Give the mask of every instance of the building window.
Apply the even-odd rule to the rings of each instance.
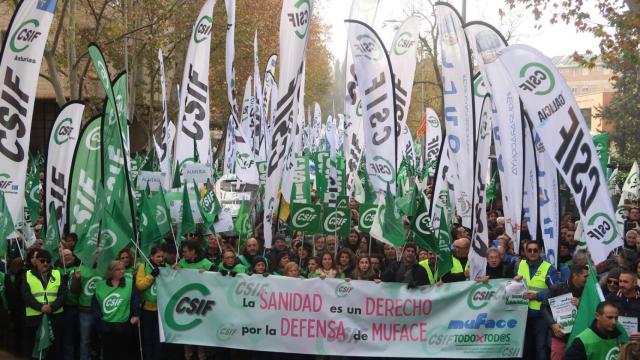
[[[576,94],[577,90],[575,87],[572,87],[571,89],[573,94]]]
[[[582,90],[583,95],[584,93],[588,93],[589,92],[589,88],[587,87],[583,87]]]
[[[589,75],[589,69],[585,68],[583,68],[582,71],[582,75],[585,76]]]
[[[581,108],[580,110],[586,123],[588,128],[591,129],[592,113],[592,108]]]

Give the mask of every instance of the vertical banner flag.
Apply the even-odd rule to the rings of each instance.
[[[486,272],[486,263],[487,251],[490,246],[490,241],[487,229],[486,193],[487,181],[490,169],[490,162],[489,158],[491,143],[491,130],[494,113],[491,96],[485,95],[480,112],[480,120],[478,128],[474,185],[473,202],[473,224],[470,251],[469,255],[470,267],[470,279],[475,279],[479,276],[484,276]]]
[[[306,48],[310,23],[313,11],[312,0],[285,0],[283,4],[280,22],[280,61],[278,98],[275,116],[272,121],[271,145],[272,147],[267,166],[267,182],[265,187],[264,208],[264,227],[265,247],[271,247],[272,232],[271,224],[273,212],[277,203],[278,199],[276,198],[284,166],[284,159],[289,147],[289,136],[291,124],[297,118],[298,106],[298,94],[300,90]]]
[[[471,223],[473,182],[468,179],[474,179],[474,140],[476,132],[474,128],[475,120],[473,105],[471,67],[468,43],[463,29],[460,16],[452,6],[446,3],[437,2],[436,7],[436,19],[440,36],[439,41],[442,65],[442,76],[444,99],[444,112],[447,141],[451,163],[451,178],[453,182],[455,206],[458,214],[462,219],[462,224],[466,227],[471,228]]]
[[[263,100],[263,116],[266,122],[268,112],[271,95],[271,91],[275,83],[275,70],[278,58],[277,54],[272,54],[269,58],[266,65],[264,77],[263,82],[263,88],[262,92]]]
[[[624,224],[626,219],[625,208],[625,202],[629,200],[633,201],[638,199],[638,193],[640,189],[640,171],[637,162],[634,161],[631,169],[628,174],[628,175],[624,182],[620,198],[618,205],[616,209],[616,221],[618,225],[620,233],[624,235]]]
[[[344,20],[349,25],[348,38],[354,62],[357,79],[361,88],[363,116],[367,169],[368,176],[375,190],[379,192],[386,191],[388,182],[395,184],[397,163],[396,154],[396,119],[394,85],[394,78],[387,52],[381,40],[372,28],[363,22],[352,20]],[[390,190],[395,196],[397,186],[391,186]]]
[[[253,78],[254,88],[254,121],[256,128],[255,127],[254,146],[254,157],[260,161],[266,161],[266,144],[264,140],[266,123],[263,111],[263,104],[264,102],[262,90],[263,86],[260,77],[259,68],[258,45],[258,33],[256,29],[254,36],[254,74]]]
[[[229,118],[225,142],[225,157],[223,174],[226,175],[234,173],[234,167],[236,156],[235,131],[235,125],[233,115],[230,115]]]
[[[528,230],[531,235],[532,239],[540,239],[537,233],[538,225],[538,183],[537,174],[538,174],[536,157],[533,138],[527,122],[523,118],[524,132],[523,130],[524,150],[524,169],[523,202],[523,221],[526,222]]]
[[[419,20],[416,16],[411,16],[402,23],[396,33],[392,43],[389,55],[394,72],[394,84],[395,94],[397,126],[396,134],[397,148],[397,156],[398,162],[396,171],[398,169],[402,160],[406,158],[411,167],[415,169],[415,151],[412,137],[407,124],[416,66],[416,52],[418,40],[419,24]]]
[[[599,263],[605,260],[611,251],[622,246],[623,242],[615,222],[615,215],[609,196],[603,171],[597,158],[596,150],[585,122],[570,89],[551,61],[537,50],[525,45],[512,45],[503,50],[498,59],[510,76],[512,82],[517,85],[518,92],[530,116],[531,121],[545,148],[573,194],[581,219],[587,244],[595,263]]]
[[[228,99],[231,109],[230,125],[228,129],[234,136],[233,140],[235,147],[233,151],[226,154],[226,161],[234,160],[230,164],[228,161],[226,166],[232,167],[235,163],[235,172],[244,183],[253,184],[259,184],[259,179],[257,167],[254,158],[252,148],[252,143],[249,139],[249,134],[244,132],[239,119],[235,83],[234,53],[235,54],[234,40],[235,36],[235,0],[225,0],[227,15],[227,26],[225,56],[225,72],[227,83],[227,91]],[[210,41],[207,41],[207,53],[208,55]],[[208,132],[208,116],[207,119],[207,139],[209,139]],[[203,66],[206,66],[208,75],[208,62]],[[213,5],[210,12],[213,13]]]
[[[493,133],[497,163],[501,184],[511,184],[502,188],[502,196],[505,221],[505,231],[515,242],[517,247],[519,243],[523,193],[522,189],[524,180],[524,162],[522,128],[523,118],[516,87],[510,80],[508,75],[496,60],[499,52],[506,46],[506,42],[500,33],[489,25],[481,22],[468,23],[465,29],[476,56],[476,61],[481,71],[485,86],[492,96],[496,110],[496,117],[493,126]]]
[[[42,58],[56,6],[58,0],[23,0],[18,4],[4,37],[4,46],[0,55],[0,113],[2,117],[0,124],[0,190],[4,195],[13,223],[16,223],[23,209],[26,176],[28,164],[28,155],[33,111]]]
[[[59,228],[63,229],[66,222],[66,212],[73,156],[79,136],[81,125],[83,112],[85,107],[84,103],[77,101],[71,101],[64,105],[60,111],[52,129],[50,135],[47,156],[47,161],[45,173],[45,210],[54,205]]]
[[[188,49],[185,60],[181,87],[177,134],[176,134],[174,170],[180,173],[186,164],[195,162],[196,148],[200,158],[200,163],[206,164],[210,163],[209,152],[211,144],[209,126],[209,74],[210,42],[212,27],[212,19],[215,0],[207,0],[201,9],[196,22],[193,28]]]
[[[162,135],[160,147],[161,151],[157,154],[160,165],[160,169],[163,174],[162,187],[169,190],[172,177],[171,176],[171,161],[172,153],[170,136],[169,131],[170,122],[168,117],[168,113],[166,93],[166,83],[164,65],[162,50],[158,49],[159,72],[160,76],[160,83],[162,99],[163,119]]]
[[[425,159],[425,166],[429,169],[426,173],[430,177],[435,176],[438,165],[438,159],[439,155],[442,150],[441,146],[443,142],[443,136],[441,124],[436,112],[431,108],[426,108],[426,114]]]
[[[609,178],[607,169],[607,165],[609,161],[609,136],[608,132],[604,132],[592,136],[593,140],[602,168],[605,173],[605,178]]]
[[[536,153],[536,157],[538,192],[538,206],[541,234],[545,248],[547,261],[557,267],[557,258],[560,222],[559,197],[559,186],[556,168],[549,156],[537,133],[528,126],[534,137],[534,146]]]
[[[69,186],[69,195],[67,207],[67,224],[69,224],[69,232],[75,232],[78,236],[79,242],[83,240],[85,236],[89,231],[90,221],[93,213],[98,213],[96,206],[99,185],[102,183],[102,170],[100,165],[101,151],[101,134],[100,127],[103,116],[97,116],[89,121],[83,129],[75,150]]]
[[[347,144],[345,148],[345,155],[347,171],[347,193],[350,194],[353,192],[354,181],[358,176],[359,165],[364,147],[363,139],[364,139],[362,99],[361,89],[358,86],[357,82],[354,62],[350,46],[347,44],[345,60],[345,95],[344,112],[347,122],[351,123],[347,133]],[[359,20],[369,24],[373,24],[377,10],[379,0],[353,0],[350,12],[350,19]]]

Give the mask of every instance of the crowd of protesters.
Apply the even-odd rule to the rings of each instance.
[[[470,230],[458,225],[452,227],[452,269],[440,279],[436,278],[438,261],[435,251],[418,247],[410,241],[398,248],[377,241],[367,234],[352,230],[348,237],[342,238],[332,235],[311,237],[285,231],[275,234],[271,248],[264,249],[260,226],[256,227],[254,235],[240,245],[238,239],[205,231],[188,235],[178,246],[172,237],[146,254],[148,261],[131,249],[121,249],[116,260],[110,263],[106,275],[81,263],[73,252],[78,241],[76,234],[67,234],[61,242],[59,262],[52,264],[52,254],[42,249],[42,241],[38,240],[28,248],[21,247],[18,239],[10,242],[9,256],[0,273],[0,322],[2,326],[0,345],[15,354],[30,357],[42,315],[49,313],[55,340],[46,357],[52,359],[197,359],[258,358],[263,359],[296,358],[300,355],[264,353],[218,348],[160,343],[155,283],[162,267],[218,272],[225,276],[280,276],[311,279],[339,278],[347,281],[356,280],[405,283],[409,288],[468,280],[483,282],[501,278],[523,281],[529,290],[524,296],[529,302],[524,351],[524,359],[592,359],[592,351],[601,351],[593,343],[605,342],[619,344],[621,333],[609,323],[620,316],[640,318],[640,244],[638,240],[640,211],[633,207],[624,226],[626,231],[624,246],[610,256],[609,260],[596,266],[602,291],[607,300],[599,308],[589,333],[581,336],[567,349],[567,336],[552,315],[548,299],[568,293],[572,294],[574,305],[578,306],[589,271],[589,255],[575,238],[576,224],[568,215],[562,218],[557,268],[547,261],[542,243],[532,239],[524,224],[518,250],[504,230],[504,220],[496,210],[488,213],[490,247],[487,251],[486,276],[475,279],[469,279]],[[107,310],[105,299],[115,292],[122,300]],[[640,333],[629,334],[632,341],[625,351],[637,350]]]

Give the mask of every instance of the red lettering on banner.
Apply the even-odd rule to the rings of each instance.
[[[383,342],[394,341],[419,342],[427,342],[427,322],[421,322],[419,323],[406,324],[392,323],[372,323],[372,341],[379,341]]]
[[[295,337],[314,338],[323,338],[342,341],[346,340],[346,334],[343,322],[338,320],[326,320],[299,318],[281,318],[280,325],[280,335],[283,336]]]
[[[365,315],[370,315],[384,317],[403,317],[428,316],[432,310],[432,303],[430,299],[416,299],[384,298],[377,298],[367,297],[365,300]]]

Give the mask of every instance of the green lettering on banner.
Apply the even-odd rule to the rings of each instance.
[[[240,274],[232,277],[213,272],[198,273],[194,270],[175,270],[163,268],[157,282],[159,315],[166,343],[205,345],[241,349],[259,349],[264,351],[337,356],[390,357],[437,358],[500,358],[521,357],[527,314],[527,304],[509,304],[507,300],[513,288],[511,280],[492,280],[487,284],[479,284],[470,281],[409,289],[402,283],[389,283],[382,285],[367,281],[332,279],[298,279]],[[207,289],[220,289],[213,293]]]

